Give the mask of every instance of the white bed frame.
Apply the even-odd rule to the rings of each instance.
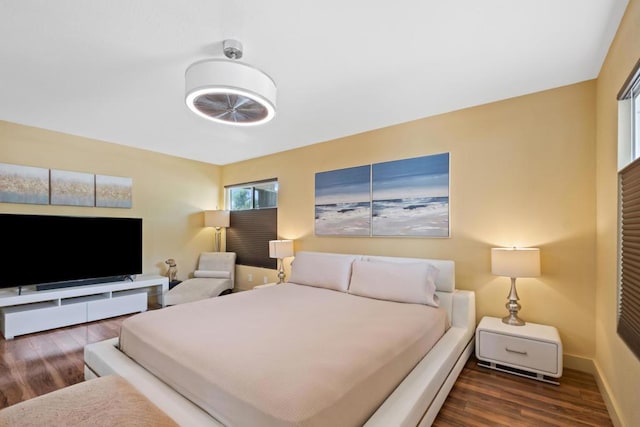
[[[411,258],[360,256],[362,260],[402,262],[429,262],[440,270],[436,285],[441,307],[448,311],[451,321],[451,327],[445,334],[398,386],[366,423],[366,427],[411,426],[430,426],[473,350],[476,321],[474,291],[455,290],[455,270],[454,261]],[[118,349],[118,337],[87,345],[84,350],[85,368],[85,379],[114,374],[122,376],[179,424],[185,426],[224,426],[220,422],[143,368]]]

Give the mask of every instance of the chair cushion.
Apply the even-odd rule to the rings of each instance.
[[[164,301],[165,305],[173,305],[195,301],[218,296],[227,289],[233,289],[233,285],[230,279],[202,278],[195,278],[191,279],[187,279],[170,290],[164,296]]]
[[[195,270],[193,276],[196,278],[230,278],[232,274],[228,271],[201,270]]]
[[[198,265],[198,270],[221,271],[229,271],[235,268],[236,254],[233,252],[204,252],[200,254]]]

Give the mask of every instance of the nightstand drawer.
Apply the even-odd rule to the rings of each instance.
[[[482,359],[526,369],[528,368],[538,372],[544,372],[553,376],[559,374],[558,359],[558,346],[553,343],[535,340],[528,338],[522,338],[486,331],[480,330],[478,338],[480,343],[478,356]]]

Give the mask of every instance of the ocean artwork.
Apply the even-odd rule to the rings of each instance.
[[[449,237],[449,153],[381,163],[372,165],[372,236]]]
[[[371,230],[371,165],[362,166],[325,172],[316,173],[315,180],[315,235],[366,236],[370,236]]]

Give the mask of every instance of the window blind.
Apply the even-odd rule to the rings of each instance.
[[[277,240],[277,208],[269,208],[267,209],[257,209],[230,211],[230,226],[226,231],[226,243],[227,251],[236,253],[236,263],[242,265],[275,269],[277,268],[277,259],[269,258],[269,240]]]
[[[620,276],[618,318],[617,333],[640,360],[640,159],[637,159],[619,172],[620,228]]]

